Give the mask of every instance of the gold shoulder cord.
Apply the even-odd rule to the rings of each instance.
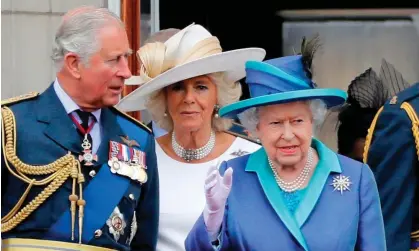
[[[401,108],[405,110],[409,117],[412,122],[412,130],[415,142],[417,152],[418,160],[419,162],[419,119],[414,109],[409,103],[405,102],[401,105]],[[364,151],[364,160],[363,158],[364,163],[368,163],[367,162],[368,151],[371,143],[372,137],[378,117],[382,110],[383,110],[383,106],[377,113],[368,132],[368,134],[366,140]],[[418,239],[419,237],[419,230],[418,230],[411,233],[411,238],[414,239]]]
[[[368,133],[366,138],[365,143],[363,155],[363,161],[366,165],[367,161],[368,153],[372,140],[372,138],[377,121],[379,116],[383,109],[383,107],[381,107],[376,114],[369,129],[368,128]]]
[[[28,184],[28,187],[18,202],[10,212],[1,219],[1,232],[7,232],[13,229],[29,216],[34,211],[52,194],[60,188],[65,181],[71,176],[73,180],[72,189],[72,194],[68,197],[71,203],[70,207],[72,220],[72,240],[74,240],[74,232],[76,212],[76,203],[79,207],[79,243],[81,243],[84,209],[85,202],[82,196],[82,184],[85,180],[81,170],[80,164],[70,152],[66,155],[47,165],[39,166],[35,166],[26,164],[21,161],[16,154],[16,126],[15,117],[12,111],[7,107],[2,107],[1,111],[2,115],[2,148],[5,159],[5,163],[10,173],[22,181]],[[19,211],[32,186],[42,186],[50,184],[29,203]],[[49,175],[48,177],[38,180],[29,177],[26,175]],[[76,195],[76,182],[78,182],[80,191],[80,197]],[[9,162],[14,166],[16,170],[14,170],[10,167]]]
[[[409,103],[406,102],[402,104],[401,108],[405,110],[407,113],[412,122],[412,129],[415,141],[418,159],[419,162],[419,119],[414,109]],[[418,239],[419,237],[419,230],[418,230],[411,232],[411,238],[414,239]]]
[[[409,103],[405,102],[401,105],[401,108],[405,110],[407,113],[409,117],[412,122],[412,130],[415,141],[417,151],[418,161],[419,159],[419,128],[418,130],[419,124],[419,120],[417,115],[414,109]],[[368,134],[366,138],[365,146],[363,156],[363,163],[367,163],[368,152],[371,144],[372,138],[376,124],[378,118],[383,109],[383,107],[381,107],[375,116],[370,127],[368,131]]]
[[[405,110],[407,113],[409,117],[412,122],[412,128],[413,134],[415,141],[417,152],[418,160],[419,162],[419,119],[414,109],[409,103],[405,102],[401,105],[401,108]]]

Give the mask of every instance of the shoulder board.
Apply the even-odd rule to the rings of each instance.
[[[252,138],[248,136],[234,132],[226,130],[225,132],[224,130],[224,132],[234,136],[242,138],[252,142],[256,144],[261,145],[260,142],[259,142]]]
[[[234,121],[233,120],[232,126],[229,130],[225,131],[225,132],[237,137],[239,137],[248,140],[252,142],[260,145],[260,142],[258,142],[253,138],[248,136],[248,135],[246,132],[246,128],[241,124]]]
[[[20,102],[23,101],[35,98],[35,97],[39,96],[39,93],[37,92],[30,92],[30,93],[22,95],[21,95],[7,99],[1,101],[1,106],[15,104]]]
[[[115,107],[112,107],[112,109],[114,109],[117,113],[126,118],[135,124],[141,127],[146,130],[150,133],[152,133],[152,130],[144,124],[131,116],[124,112],[120,110]]]
[[[403,103],[419,96],[419,83],[416,83],[410,87],[400,92],[391,98],[388,102],[389,105],[396,105],[400,106]]]
[[[230,127],[229,131],[234,132],[240,134],[245,134],[246,128],[241,124],[234,121],[232,123],[231,129]]]

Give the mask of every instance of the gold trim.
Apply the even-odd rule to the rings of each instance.
[[[409,103],[405,102],[401,105],[401,108],[405,110],[409,117],[412,123],[412,130],[415,142],[417,153],[418,159],[419,161],[419,119],[414,109]]]
[[[418,159],[419,161],[419,119],[414,109],[408,102],[404,102],[403,104],[402,102],[401,108],[406,111],[407,114],[412,123],[412,130],[415,142],[417,153]],[[372,138],[378,117],[384,108],[382,106],[375,116],[369,129],[365,144],[363,156],[363,163],[367,163],[368,158],[368,153],[372,140]]]
[[[30,93],[22,95],[21,95],[7,99],[1,101],[1,106],[8,105],[20,102],[26,100],[31,99],[38,96],[40,94],[37,92],[30,92]]]
[[[72,240],[74,240],[74,231],[76,215],[76,205],[79,205],[79,241],[81,242],[83,220],[84,216],[84,208],[85,202],[82,195],[82,184],[84,181],[84,177],[81,171],[80,163],[74,157],[70,152],[66,155],[47,165],[30,165],[21,161],[17,155],[16,149],[17,139],[16,119],[11,109],[6,106],[1,108],[2,147],[2,152],[5,159],[4,163],[11,175],[12,175],[23,182],[28,184],[28,187],[15,206],[6,215],[1,218],[1,233],[7,232],[13,229],[28,217],[54,193],[58,190],[67,179],[72,178],[73,182],[72,193],[69,198],[71,203],[72,229]],[[24,206],[22,206],[30,190],[34,186],[41,186],[45,187],[43,191],[38,194],[34,199]],[[76,183],[79,183],[79,196],[76,195]],[[42,176],[42,179],[35,179],[35,176]]]
[[[411,240],[412,238],[411,242],[413,243],[414,242],[419,242],[419,230],[415,230],[417,231],[413,231],[411,234]],[[414,248],[416,249],[410,249],[410,251],[419,251],[419,248]]]
[[[368,153],[372,140],[372,138],[377,121],[380,114],[383,110],[384,107],[381,107],[376,114],[369,129],[368,128],[368,133],[366,138],[364,150],[363,157],[363,162],[366,163],[367,163]]]
[[[80,244],[64,242],[44,240],[32,239],[13,238],[9,239],[2,240],[2,251],[24,251],[41,250],[46,251],[44,250],[59,251],[115,251],[114,249],[110,249],[106,248]]]

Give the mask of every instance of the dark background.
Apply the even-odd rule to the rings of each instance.
[[[281,39],[283,19],[276,15],[276,12],[283,10],[310,9],[334,9],[349,8],[354,9],[367,8],[410,8],[419,7],[419,3],[415,1],[390,1],[386,4],[381,3],[378,7],[374,3],[367,1],[363,4],[348,0],[311,1],[291,0],[222,0],[160,0],[160,29],[173,28],[177,28],[181,29],[194,22],[203,26],[208,29],[211,33],[219,38],[223,50],[229,50],[254,46],[265,48],[267,52],[266,59],[278,57],[282,56],[282,39]],[[146,6],[149,1],[142,0]],[[143,7],[149,10],[148,6]]]
[[[265,49],[267,53],[265,60],[282,56],[282,24],[284,20],[276,14],[278,11],[285,10],[322,9],[346,9],[387,8],[415,8],[419,7],[419,3],[402,0],[394,1],[390,1],[386,4],[381,3],[379,5],[366,1],[359,3],[348,0],[335,1],[337,0],[321,1],[281,0],[211,0],[160,0],[160,29],[173,28],[181,29],[194,22],[203,26],[210,31],[213,35],[218,37],[224,51],[248,47],[260,47]],[[142,12],[150,13],[150,0],[142,0],[141,3]],[[242,98],[248,97],[248,91],[244,85]]]

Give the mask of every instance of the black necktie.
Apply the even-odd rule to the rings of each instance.
[[[82,122],[81,125],[85,131],[87,131],[89,127],[89,118],[93,115],[89,112],[87,112],[80,110],[76,110],[76,112],[79,116]],[[89,132],[87,135],[87,138],[90,143],[92,147],[91,150],[93,147],[93,141],[91,136]],[[78,131],[81,136],[82,136],[82,140],[84,139],[85,135],[79,129]],[[93,118],[94,120],[94,117]]]

